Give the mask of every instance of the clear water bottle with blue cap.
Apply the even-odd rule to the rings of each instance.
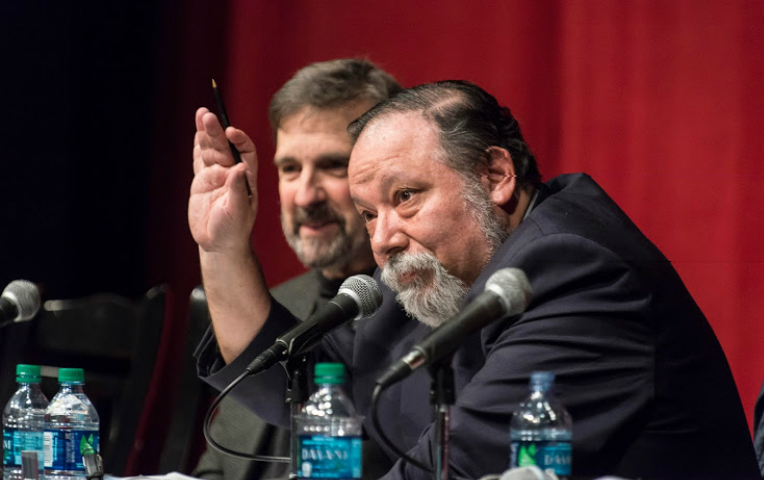
[[[554,374],[550,372],[535,372],[531,375],[530,386],[531,393],[519,406],[513,415],[510,426],[510,468],[538,465],[541,470],[552,469],[560,479],[568,478],[571,474],[572,458],[572,419],[567,411],[551,392],[554,382]]]
[[[297,474],[299,478],[310,479],[360,479],[362,470],[362,423],[352,403],[342,390],[345,376],[344,364],[338,363],[318,363],[315,367],[314,381],[319,388],[309,399],[296,419],[298,442],[299,446],[295,456]]]
[[[27,451],[36,452],[40,471],[43,467],[43,435],[45,412],[48,405],[48,400],[40,389],[41,373],[40,366],[19,364],[16,369],[16,377],[19,387],[6,405],[3,411],[3,480],[19,480],[23,479],[22,470],[22,452]]]
[[[95,408],[83,391],[84,373],[80,368],[60,368],[58,377],[60,389],[50,402],[45,415],[44,448],[44,472],[46,480],[86,480],[86,470],[83,460],[83,454],[99,453],[99,418]]]

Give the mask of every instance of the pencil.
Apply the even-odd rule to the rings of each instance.
[[[230,126],[230,124],[220,91],[214,79],[212,79],[212,86],[215,99],[218,109],[219,118],[224,131]],[[232,153],[235,163],[239,164],[242,160],[239,152],[229,139],[228,143]],[[251,197],[251,190],[247,181],[246,183],[247,191]]]

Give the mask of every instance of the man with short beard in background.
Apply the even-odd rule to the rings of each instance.
[[[361,273],[372,274],[375,267],[365,227],[349,197],[347,169],[351,148],[347,125],[370,107],[401,89],[390,75],[365,60],[339,59],[309,65],[296,73],[273,97],[268,115],[276,141],[275,163],[279,174],[279,193],[283,234],[301,262],[311,270],[274,288],[270,293],[299,319],[306,319],[319,307],[335,296],[340,285],[349,276]],[[228,320],[219,295],[221,288],[237,291],[241,284],[236,278],[247,277],[257,269],[249,240],[258,203],[253,171],[249,173],[254,194],[242,208],[231,210],[231,188],[242,188],[242,168],[234,165],[224,133],[215,115],[202,107],[196,114],[197,131],[194,152],[195,178],[189,203],[189,221],[195,239],[199,242],[204,283],[215,331]],[[289,430],[268,424],[234,400],[226,398],[223,402],[211,426],[212,436],[221,443],[248,454],[290,456]],[[245,461],[208,448],[192,473],[197,478],[239,480],[287,478],[290,464]],[[369,442],[364,442],[365,478],[375,478],[389,469],[390,461]],[[231,127],[227,132],[245,156],[254,155],[252,142],[239,130]],[[216,228],[231,236],[215,242]],[[232,358],[227,348],[220,346],[227,362]]]
[[[347,386],[372,438],[380,436],[368,423],[370,398],[381,372],[483,291],[489,277],[502,268],[518,268],[528,274],[534,297],[523,314],[502,319],[465,339],[452,358],[456,401],[452,408],[448,466],[452,475],[475,479],[507,468],[509,457],[508,431],[511,415],[527,395],[529,376],[536,371],[554,371],[557,395],[573,417],[572,475],[583,478],[612,474],[628,478],[683,479],[756,479],[760,478],[742,408],[726,359],[709,325],[666,258],[587,174],[561,175],[542,184],[538,168],[511,112],[488,93],[469,82],[447,81],[407,89],[376,106],[349,126],[355,140],[348,172],[351,196],[368,229],[373,255],[390,290],[383,288],[385,299],[376,315],[357,326],[352,339],[332,333],[326,336],[318,353],[343,361],[351,371]],[[436,441],[430,413],[429,380],[423,368],[385,391],[377,409],[381,427],[397,447],[432,467]],[[232,363],[222,368],[215,366],[213,338],[207,338],[198,355],[201,377],[221,389],[295,321],[277,302],[268,302],[255,337]],[[238,394],[266,418],[284,422],[288,417],[283,401],[283,373],[273,369],[252,379]],[[428,479],[432,475],[399,460],[384,479]],[[394,296],[416,320],[399,316]]]

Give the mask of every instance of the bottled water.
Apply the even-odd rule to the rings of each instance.
[[[48,405],[48,400],[40,389],[40,367],[35,365],[23,365],[19,364],[16,371],[19,388],[6,405],[3,412],[3,448],[4,480],[22,480],[22,451],[37,451],[40,472],[43,468],[43,434],[45,410]]]
[[[549,393],[554,381],[554,374],[550,372],[534,372],[531,376],[530,386],[531,394],[514,413],[510,425],[510,435],[511,449],[510,468],[535,465],[543,470],[552,469],[560,479],[570,477],[572,454],[571,446],[572,434],[572,420],[565,408]]]
[[[60,389],[51,401],[45,415],[44,448],[44,471],[46,480],[85,480],[86,472],[82,455],[90,453],[99,453],[99,418],[93,405],[83,392],[84,374],[83,369],[73,368],[61,368],[59,372]]]
[[[296,421],[299,448],[295,455],[296,469],[299,478],[338,479],[357,479],[361,477],[362,440],[361,442],[362,425],[354,407],[341,388],[344,383],[345,369],[342,363],[320,363],[315,366],[315,379],[318,389],[309,399]]]

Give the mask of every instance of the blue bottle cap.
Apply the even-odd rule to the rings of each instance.
[[[550,389],[554,382],[555,376],[554,372],[544,371],[539,371],[531,373],[531,378],[530,382],[532,389],[541,391],[546,392]]]

